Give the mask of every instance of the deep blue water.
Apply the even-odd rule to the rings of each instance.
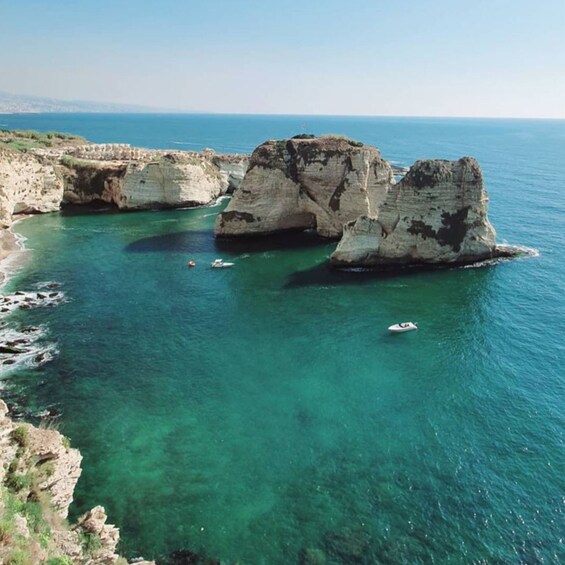
[[[98,142],[126,142],[134,145],[246,152],[267,138],[280,138],[302,132],[344,134],[380,148],[384,157],[407,166],[417,158],[475,156],[481,164],[490,196],[490,216],[500,240],[537,249],[540,255],[483,267],[384,277],[332,274],[324,264],[334,245],[302,238],[230,245],[213,240],[212,225],[220,207],[130,214],[35,217],[17,225],[33,252],[30,262],[10,281],[8,289],[27,288],[46,280],[60,281],[69,301],[57,308],[17,312],[11,323],[45,324],[60,353],[41,369],[23,369],[7,375],[6,387],[25,391],[28,410],[56,406],[62,413],[62,429],[86,458],[73,514],[101,502],[122,531],[123,548],[129,555],[162,556],[182,546],[205,551],[209,556],[245,563],[297,563],[303,548],[320,549],[331,563],[354,563],[358,553],[364,563],[557,563],[565,561],[565,198],[561,164],[565,156],[565,121],[230,116],[62,115],[0,116],[0,127],[68,131]],[[385,327],[401,319],[418,320],[419,332],[389,337]],[[217,255],[236,262],[234,269],[218,271],[206,267]],[[197,261],[196,269],[185,268],[189,257]]]

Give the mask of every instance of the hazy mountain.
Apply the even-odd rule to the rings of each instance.
[[[12,94],[6,92],[0,91],[0,113],[43,113],[82,112],[101,112],[105,113],[122,112],[137,112],[141,113],[156,112],[170,112],[175,110],[168,109],[131,105],[86,101],[73,101],[42,97]]]

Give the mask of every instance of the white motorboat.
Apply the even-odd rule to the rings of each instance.
[[[388,327],[388,331],[395,333],[399,333],[417,330],[419,326],[414,322],[400,322],[402,323],[395,324]]]
[[[213,268],[226,268],[234,266],[235,263],[231,262],[225,262],[221,259],[215,259],[211,264],[212,269]]]

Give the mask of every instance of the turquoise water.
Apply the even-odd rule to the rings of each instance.
[[[17,225],[34,254],[28,265],[9,283],[9,289],[27,289],[42,281],[59,281],[69,301],[55,308],[18,312],[11,323],[45,324],[60,353],[47,365],[10,374],[6,386],[26,393],[20,402],[32,411],[54,406],[62,412],[61,428],[85,456],[73,515],[101,503],[122,532],[122,549],[129,555],[162,556],[183,547],[229,561],[268,564],[297,563],[302,548],[321,548],[330,563],[553,563],[565,561],[565,295],[564,196],[560,163],[565,155],[564,122],[359,119],[317,119],[317,128],[349,135],[380,147],[385,157],[409,165],[416,157],[475,155],[482,163],[491,199],[491,217],[501,240],[538,249],[539,256],[475,268],[381,277],[331,273],[324,265],[334,246],[306,236],[236,244],[215,242],[211,228],[221,206],[190,210],[104,215],[46,215]],[[235,140],[286,135],[298,119],[225,117],[224,147]],[[159,140],[171,136],[155,117],[140,117],[136,127]],[[399,336],[387,335],[386,326],[406,318],[419,321],[421,331]],[[208,263],[218,256],[236,262],[234,269],[210,270]],[[89,121],[75,115],[75,127],[44,127],[77,131]],[[221,130],[221,117],[214,116],[209,131]],[[188,258],[197,261],[196,269],[186,268]],[[101,116],[99,128],[112,126]]]

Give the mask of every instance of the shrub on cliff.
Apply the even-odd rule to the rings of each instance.
[[[25,448],[29,445],[29,433],[26,427],[22,426],[19,426],[13,430],[10,434],[11,439],[15,443],[20,447]]]

